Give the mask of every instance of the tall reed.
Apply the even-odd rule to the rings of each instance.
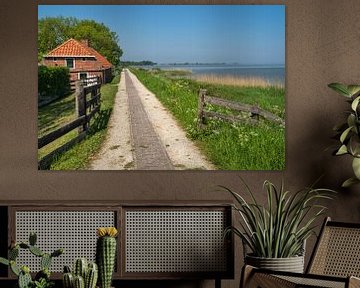
[[[280,81],[276,82],[271,82],[263,78],[259,77],[239,77],[231,75],[225,75],[205,74],[197,75],[193,76],[194,79],[201,82],[213,84],[227,85],[243,87],[272,87],[283,88],[284,86]]]

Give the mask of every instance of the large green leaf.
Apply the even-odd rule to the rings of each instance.
[[[360,157],[360,139],[358,135],[352,135],[347,146],[350,153],[355,157]]]
[[[332,83],[327,86],[332,89],[338,93],[346,97],[349,97],[349,99],[352,95],[350,91],[348,90],[348,86],[345,85],[340,83]]]
[[[359,179],[360,181],[360,158],[354,157],[352,164],[352,166],[354,173],[358,180]]]
[[[350,114],[349,115],[347,119],[347,123],[349,127],[351,126],[355,126],[356,122],[356,116],[352,113]]]
[[[341,144],[342,142],[343,144],[346,139],[349,133],[352,129],[354,127],[350,126],[352,127],[349,127],[345,130],[343,132],[340,137]]]
[[[355,177],[351,177],[353,178],[350,178],[343,182],[342,187],[347,188],[353,185],[358,184],[360,183],[360,180]]]
[[[336,153],[336,155],[343,155],[348,153],[348,149],[347,149],[346,145],[342,145],[338,150]]]
[[[351,107],[353,111],[356,111],[359,104],[360,98],[360,96],[356,97],[352,102]]]
[[[351,95],[352,96],[353,96],[360,92],[360,85],[349,85],[348,84],[347,89]]]

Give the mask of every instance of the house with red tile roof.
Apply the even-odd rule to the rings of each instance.
[[[90,46],[88,40],[84,40],[78,41],[74,39],[69,39],[54,49],[44,56],[42,64],[46,66],[61,66],[69,68],[71,80],[75,80],[88,78],[92,76],[99,76],[102,83],[106,83],[112,80],[112,71],[113,65],[102,55]]]

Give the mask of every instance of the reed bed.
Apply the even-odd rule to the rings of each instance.
[[[261,87],[265,88],[269,87],[284,88],[284,85],[280,81],[274,83],[260,77],[239,77],[231,75],[225,75],[205,74],[197,75],[192,78],[196,80],[205,83],[213,84],[228,85],[242,87]]]

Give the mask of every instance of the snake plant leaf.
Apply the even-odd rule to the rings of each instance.
[[[291,257],[296,255],[300,255],[303,243],[313,232],[314,227],[313,223],[323,210],[323,206],[318,206],[316,200],[327,199],[331,198],[328,194],[335,192],[331,190],[308,188],[302,189],[293,194],[285,190],[282,183],[280,190],[269,181],[265,181],[263,186],[266,191],[267,197],[267,201],[266,205],[262,205],[251,197],[251,201],[247,202],[241,195],[225,187],[221,187],[233,196],[237,203],[234,209],[240,214],[239,229],[235,227],[230,228],[232,232],[243,240],[245,247],[249,247],[254,256],[278,258],[283,257]],[[254,195],[246,185],[245,192]],[[310,210],[314,212],[315,216],[310,217]]]
[[[346,140],[349,133],[352,129],[353,127],[351,126],[349,127],[345,130],[343,132],[340,137],[341,144],[342,142],[343,144],[345,140]]]
[[[360,182],[360,180],[358,178],[354,177],[350,178],[343,182],[342,186],[343,188],[347,188],[355,184],[359,184]]]
[[[346,145],[342,145],[337,151],[335,155],[343,155],[349,153]]]
[[[354,173],[356,177],[356,178],[360,180],[360,158],[354,157],[352,164],[352,166]]]
[[[348,86],[345,85],[340,83],[332,83],[328,84],[328,87],[332,89],[343,96],[350,98],[352,96],[350,90],[349,92]]]
[[[360,98],[360,96],[356,97],[352,102],[351,107],[353,111],[357,111],[356,110],[359,104]]]

